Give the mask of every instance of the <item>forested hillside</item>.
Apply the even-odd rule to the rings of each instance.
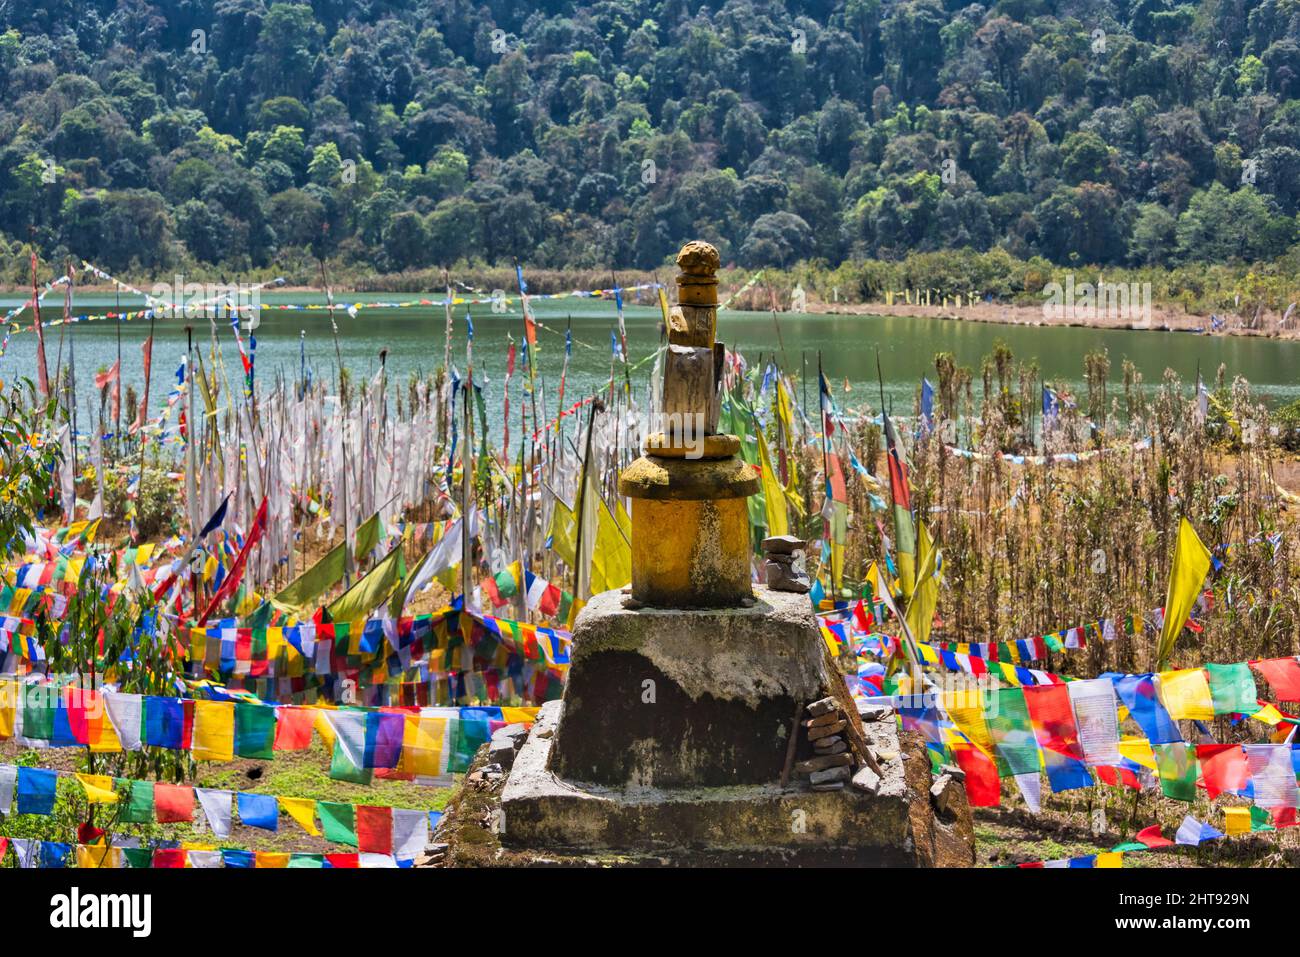
[[[556,267],[655,267],[685,239],[701,235],[718,244],[726,261],[753,267],[968,247],[1066,263],[1141,265],[1270,258],[1296,240],[1300,158],[1300,0],[1215,0],[1177,5],[1156,0],[1008,0],[987,6],[951,0],[790,0],[549,2],[437,0],[288,3],[257,0],[42,0],[0,5],[0,260],[6,281],[22,280],[29,241],[48,262],[73,254],[115,269],[152,270],[212,265],[245,271],[324,254],[342,264],[383,271],[466,261]]]

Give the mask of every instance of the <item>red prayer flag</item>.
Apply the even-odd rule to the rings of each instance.
[[[190,822],[192,820],[194,804],[194,792],[192,787],[181,785],[174,785],[162,783],[154,783],[154,800],[156,820],[160,823]],[[165,866],[184,866],[180,865],[162,865]],[[155,857],[155,866],[159,866],[157,862]]]
[[[1226,791],[1238,792],[1245,787],[1249,779],[1249,768],[1245,753],[1239,744],[1201,744],[1196,746],[1196,754],[1207,795],[1211,800]]]
[[[1300,664],[1294,656],[1250,662],[1252,666],[1267,680],[1277,700],[1295,701],[1300,699]]]
[[[1161,825],[1156,823],[1138,832],[1135,836],[1136,841],[1143,844],[1149,848],[1156,848],[1170,846],[1174,846],[1174,842],[1165,838],[1162,833]]]
[[[960,767],[966,774],[965,784],[969,802],[972,807],[997,807],[1000,802],[1000,783],[996,765],[990,758],[976,747],[956,747],[954,752]]]
[[[356,825],[358,840],[358,848],[360,852],[384,854],[392,855],[392,807],[356,805]]]
[[[105,834],[104,830],[95,826],[88,822],[82,822],[78,827],[77,832],[78,844],[89,845],[93,844],[97,841]],[[0,849],[0,858],[4,852]]]
[[[154,850],[153,859],[153,868],[184,868],[185,866],[187,852],[181,848],[160,848]]]
[[[1027,709],[1040,746],[1044,749],[1054,751],[1082,761],[1083,755],[1078,740],[1078,732],[1074,717],[1067,686],[1063,684],[1023,687]]]
[[[1277,807],[1272,809],[1271,813],[1274,826],[1279,828],[1297,826],[1297,808]]]
[[[214,594],[209,604],[197,623],[202,626],[215,610],[235,592],[241,579],[250,552],[260,539],[266,527],[268,502],[265,495],[256,513],[254,521],[243,546],[221,586]]]
[[[330,865],[335,868],[359,868],[359,855],[356,853],[342,853],[338,854],[326,854],[325,856]]]
[[[1099,779],[1104,783],[1111,786],[1126,786],[1136,790],[1141,790],[1141,783],[1136,774],[1129,769],[1111,766],[1096,766],[1094,769],[1097,773]]]
[[[315,717],[315,711],[290,707],[281,707],[276,709],[276,727],[272,750],[285,751],[306,750],[310,748]]]

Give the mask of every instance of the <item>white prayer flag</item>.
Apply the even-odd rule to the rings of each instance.
[[[232,819],[232,791],[226,790],[196,788],[195,792],[201,805],[209,825],[215,835],[220,838],[229,838]]]

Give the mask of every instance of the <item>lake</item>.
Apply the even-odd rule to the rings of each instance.
[[[1220,363],[1226,364],[1229,377],[1240,373],[1272,405],[1300,398],[1300,342],[1143,331],[1019,326],[920,318],[780,314],[723,311],[718,322],[718,337],[752,361],[773,356],[796,376],[807,362],[809,398],[815,403],[815,375],[818,352],[839,406],[877,405],[876,353],[879,349],[887,397],[900,414],[910,412],[921,375],[934,377],[933,354],[948,350],[978,375],[979,362],[1000,338],[1021,359],[1036,359],[1044,378],[1078,393],[1083,392],[1083,355],[1100,348],[1109,349],[1113,382],[1120,383],[1122,359],[1133,361],[1149,386],[1158,383],[1167,365],[1191,385],[1198,365],[1211,383]],[[361,310],[355,318],[338,309],[342,361],[361,377],[378,370],[380,349],[387,348],[390,379],[403,383],[411,373],[430,373],[442,363],[445,319],[442,307]],[[534,370],[545,381],[548,411],[552,414],[563,355],[565,325],[571,315],[574,344],[566,387],[566,404],[594,390],[606,391],[611,363],[610,331],[617,327],[613,301],[576,298],[533,302],[542,325]],[[266,309],[257,333],[256,376],[261,388],[270,388],[278,371],[293,379],[299,369],[301,332],[306,361],[315,376],[335,380],[335,351],[327,312]],[[61,353],[66,364],[70,329],[74,335],[79,401],[83,409],[93,393],[92,374],[118,357],[118,323],[99,321],[46,329],[47,358],[52,373]],[[521,342],[524,325],[516,304],[511,314],[494,314],[490,305],[473,305],[475,380],[486,378],[489,409],[500,410],[508,335]],[[185,349],[185,320],[160,320],[156,322],[151,410],[156,414]],[[626,311],[628,347],[634,365],[649,356],[659,342],[660,310],[652,305],[629,305]],[[123,383],[143,391],[141,344],[148,335],[147,319],[120,324]],[[34,375],[35,337],[29,327],[13,337],[0,361],[0,380]],[[216,324],[227,375],[234,381],[241,365],[227,322]],[[73,314],[101,313],[116,306],[112,295],[78,295]],[[465,365],[465,306],[455,314],[453,358],[463,375]],[[284,292],[263,295],[263,305],[324,302],[320,295]],[[418,301],[420,294],[352,294],[347,301]],[[62,303],[56,291],[41,308],[46,319],[61,315]],[[632,373],[641,397],[652,366],[647,360]],[[521,363],[511,387],[514,411],[527,373]],[[206,357],[210,323],[191,320]],[[137,310],[140,302],[123,297],[120,309]],[[21,300],[11,295],[0,300],[6,310]],[[30,327],[30,310],[20,317]],[[842,391],[846,377],[853,391]]]

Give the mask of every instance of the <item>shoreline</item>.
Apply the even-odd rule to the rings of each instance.
[[[1044,317],[1041,305],[981,302],[960,308],[938,305],[912,305],[896,302],[890,306],[884,303],[853,304],[843,303],[809,303],[808,314],[855,316],[870,315],[925,318],[1033,327],[1068,327],[1089,329],[1155,332],[1174,332],[1213,336],[1242,336],[1294,341],[1300,339],[1300,330],[1276,328],[1279,316],[1262,316],[1263,327],[1257,329],[1244,326],[1239,316],[1226,317],[1228,324],[1225,328],[1210,332],[1210,314],[1185,313],[1175,307],[1154,306],[1150,323],[1137,323],[1104,314],[1090,319]]]
[[[911,317],[1031,327],[1067,327],[1088,329],[1183,333],[1214,336],[1240,336],[1294,341],[1300,339],[1300,328],[1279,328],[1281,312],[1261,313],[1259,328],[1250,328],[1241,315],[1225,314],[1226,327],[1210,332],[1210,313],[1189,313],[1177,306],[1155,305],[1149,323],[1135,322],[1104,314],[1085,319],[1076,317],[1051,318],[1044,316],[1041,303],[1029,304],[997,302],[979,302],[958,307],[954,305],[871,302],[861,303],[809,301],[804,314],[782,309],[776,313],[794,318],[802,315]],[[324,295],[317,286],[286,284],[273,290],[276,295],[291,294]],[[349,291],[395,298],[444,295],[435,291],[383,292],[356,289]],[[727,310],[738,312],[771,312],[771,307],[756,307],[751,296],[744,296]],[[118,291],[110,284],[77,285],[78,293],[101,296],[114,294]],[[30,296],[30,290],[11,285],[0,285],[0,297]],[[61,316],[61,301],[47,299],[41,308]],[[136,311],[144,306],[139,303],[123,304],[124,310]],[[19,323],[30,320],[26,308]],[[517,298],[518,293],[512,291],[509,298]]]

